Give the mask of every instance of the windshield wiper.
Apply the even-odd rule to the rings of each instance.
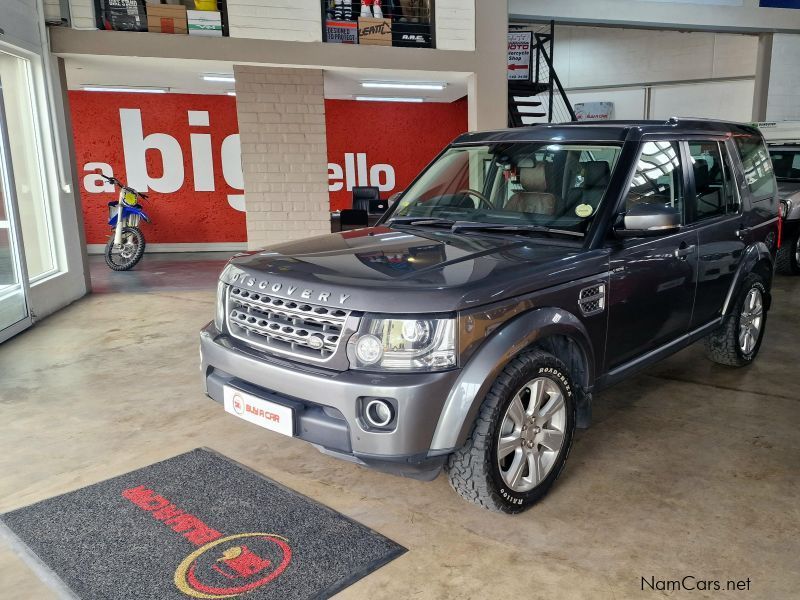
[[[556,234],[582,238],[584,234],[579,232],[547,227],[542,225],[524,224],[483,223],[468,221],[458,221],[452,224],[451,231],[455,232],[467,230],[477,230],[496,231],[514,233],[519,233],[530,232],[537,233]]]
[[[416,217],[396,217],[388,220],[386,224],[390,225],[399,224],[419,226],[443,226],[450,227],[457,223],[454,220],[447,219]]]

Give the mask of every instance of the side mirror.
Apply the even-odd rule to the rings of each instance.
[[[615,234],[621,237],[653,237],[673,233],[679,230],[681,226],[681,214],[679,210],[673,207],[661,204],[645,204],[634,205],[623,217],[624,228],[615,228]]]

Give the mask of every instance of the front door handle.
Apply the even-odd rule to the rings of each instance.
[[[683,242],[680,247],[675,250],[675,256],[680,259],[685,260],[687,256],[695,252],[696,245],[687,245]]]

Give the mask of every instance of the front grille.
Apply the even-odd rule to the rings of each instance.
[[[277,353],[319,361],[326,361],[336,353],[349,312],[336,308],[310,304],[300,301],[283,299],[237,287],[231,287],[228,292],[227,313],[227,325],[232,336],[256,347]]]

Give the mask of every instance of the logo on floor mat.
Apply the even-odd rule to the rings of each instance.
[[[177,568],[174,578],[175,584],[182,593],[195,598],[209,599],[232,598],[265,585],[279,576],[286,568],[291,560],[291,550],[286,539],[273,534],[261,533],[245,533],[228,536],[208,543],[187,556]]]
[[[174,575],[174,583],[180,591],[190,597],[210,600],[236,597],[265,585],[277,578],[291,562],[292,552],[287,539],[279,535],[267,533],[243,533],[226,536],[206,524],[197,517],[179,508],[167,499],[141,485],[123,491],[122,496],[198,547],[179,564]]]

